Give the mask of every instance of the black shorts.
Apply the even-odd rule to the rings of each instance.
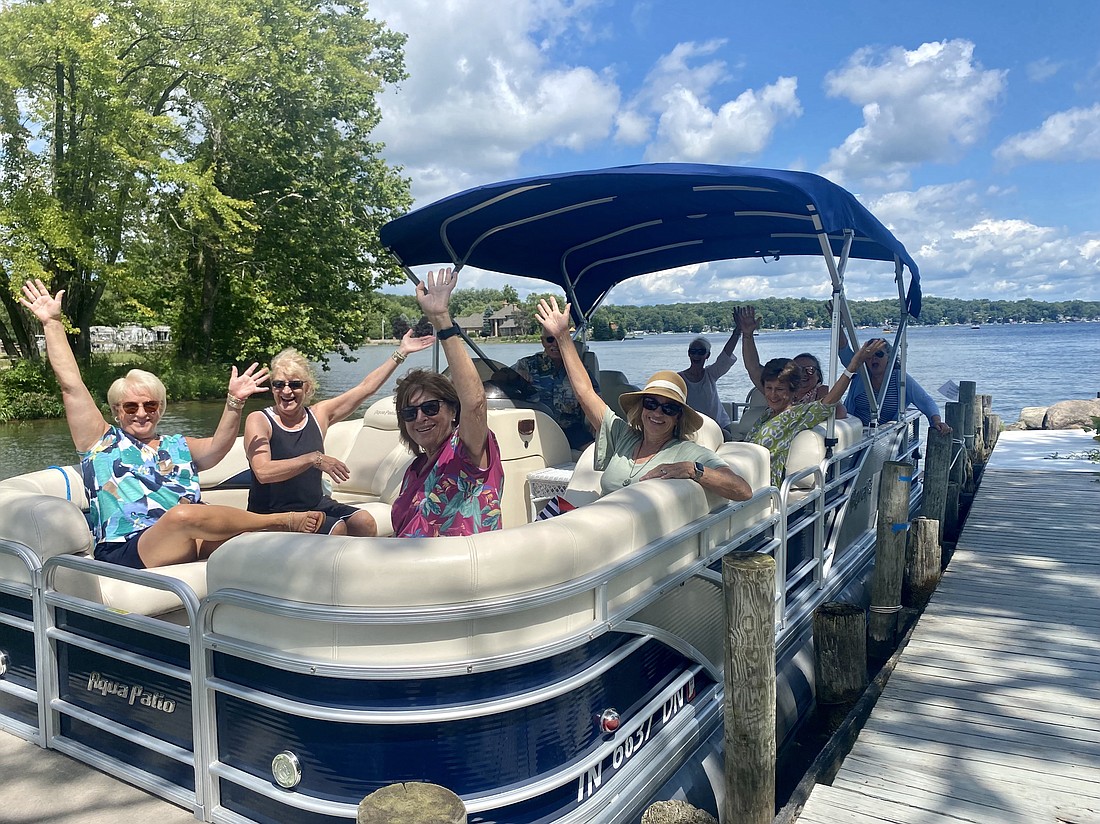
[[[329,496],[321,499],[317,506],[310,508],[325,513],[325,520],[319,532],[321,534],[330,534],[335,525],[339,522],[345,520],[360,510],[350,505],[337,502]]]
[[[124,541],[114,542],[102,542],[96,545],[93,554],[94,558],[101,561],[135,569],[146,569],[138,552],[138,541],[145,530],[139,530],[128,535]]]

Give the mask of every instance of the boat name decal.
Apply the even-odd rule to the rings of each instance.
[[[871,496],[873,487],[873,478],[869,478],[863,486],[854,490],[850,499],[849,508],[851,510],[856,508]]]
[[[615,773],[627,762],[633,758],[650,739],[653,732],[658,731],[670,720],[682,710],[695,694],[693,677],[664,701],[663,705],[648,717],[618,743],[611,755],[607,756],[578,776],[576,801],[580,803],[591,796]]]
[[[89,674],[86,691],[91,692],[97,692],[104,697],[112,695],[125,700],[130,706],[139,705],[170,714],[176,710],[176,702],[162,693],[155,691],[151,691],[141,684],[127,684],[104,677],[98,672],[93,671]]]

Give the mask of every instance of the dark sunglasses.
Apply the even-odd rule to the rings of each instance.
[[[873,358],[880,359],[884,358],[887,354],[885,350],[878,350],[873,354]]]
[[[549,344],[555,343],[555,337],[553,336],[547,336],[543,338],[543,342]]]
[[[288,387],[293,391],[297,391],[303,388],[306,382],[304,380],[274,380],[270,383],[272,388],[277,391],[281,391],[284,387]]]
[[[433,417],[439,414],[442,402],[439,400],[430,400],[417,405],[412,405],[404,407],[399,410],[399,414],[402,420],[409,422],[415,421],[417,417],[418,411],[422,411],[426,417]]]
[[[704,355],[709,354],[706,349],[700,348],[688,348],[688,355]]]
[[[154,414],[159,410],[161,405],[160,401],[154,400],[139,403],[132,401],[124,402],[120,404],[121,408],[124,413],[132,415],[137,413],[140,407],[148,414]]]
[[[660,408],[663,413],[671,417],[679,417],[683,411],[682,405],[674,402],[662,402],[651,396],[643,396],[642,401],[643,408],[649,411],[653,411]]]

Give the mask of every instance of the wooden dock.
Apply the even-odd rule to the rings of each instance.
[[[1004,432],[990,459],[950,565],[872,713],[831,786],[816,785],[798,819],[801,824],[984,822],[991,824],[1100,824],[1100,465],[1081,459],[1051,459],[1098,446],[1081,431]]]

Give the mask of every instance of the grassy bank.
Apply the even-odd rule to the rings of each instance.
[[[185,363],[163,354],[130,352],[94,356],[90,366],[82,368],[83,378],[93,397],[103,405],[105,412],[107,390],[112,382],[134,367],[155,373],[164,383],[169,401],[218,399],[224,396],[230,372],[229,365]],[[64,413],[59,387],[46,361],[19,360],[13,364],[0,360],[0,422],[62,417]]]

